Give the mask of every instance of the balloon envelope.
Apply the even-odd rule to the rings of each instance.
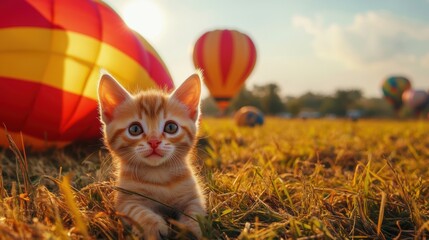
[[[425,108],[428,105],[429,101],[429,96],[427,92],[423,90],[416,90],[410,89],[406,91],[405,91],[402,96],[403,102],[412,108],[415,112],[419,112]]]
[[[130,30],[112,9],[100,1],[84,0],[65,1],[61,0],[1,0],[0,5],[0,107],[0,122],[5,124],[9,133],[14,137],[19,137],[22,132],[25,144],[39,149],[51,146],[62,146],[72,141],[100,138],[100,124],[98,118],[96,90],[101,68],[113,74],[129,91],[154,87],[174,89],[173,82],[165,66],[149,44],[143,43],[142,38]],[[3,125],[0,125],[0,145],[7,145]]]
[[[257,108],[252,106],[245,106],[241,108],[235,113],[234,118],[235,121],[238,126],[246,126],[253,127],[259,125],[263,125],[264,121],[264,116],[262,112]]]
[[[204,81],[211,94],[216,101],[218,106],[221,110],[225,110],[228,106],[231,100],[238,92],[252,71],[256,62],[256,50],[253,42],[247,35],[235,30],[216,30],[207,32],[200,37],[195,44],[193,54],[193,60],[195,67],[203,70]]]
[[[384,81],[382,85],[382,89],[384,96],[394,108],[396,110],[398,110],[403,106],[402,93],[411,88],[411,84],[409,80],[407,78],[400,76],[391,76]]]

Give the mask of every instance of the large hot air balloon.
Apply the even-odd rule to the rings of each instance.
[[[173,82],[164,64],[150,45],[140,36],[130,30],[112,9],[100,1],[90,0],[1,0],[0,6],[0,145],[7,145],[3,125],[4,124],[11,135],[18,140],[22,132],[25,145],[38,149],[50,146],[61,146],[76,140],[94,139],[100,137],[100,127],[97,110],[97,96],[96,92],[100,69],[105,69],[113,75],[130,91],[154,87],[174,89]]]
[[[402,96],[403,102],[407,105],[412,109],[413,109],[415,114],[419,115],[422,110],[429,104],[429,95],[426,91],[422,90],[418,90],[410,89],[406,91],[405,91]]]
[[[246,35],[240,32],[233,30],[213,30],[205,33],[198,39],[194,47],[193,55],[194,67],[203,69],[204,82],[217,103],[218,107],[223,111],[227,108],[231,100],[238,92],[249,75],[252,71],[256,62],[256,49],[251,39]]]
[[[411,84],[409,80],[407,78],[400,76],[391,76],[384,81],[382,85],[382,89],[385,99],[387,99],[392,106],[397,111],[401,108],[403,104],[402,95],[405,91],[411,88]]]

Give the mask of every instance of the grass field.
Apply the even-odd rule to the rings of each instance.
[[[284,120],[269,118],[263,127],[251,128],[237,128],[230,119],[203,119],[198,147],[198,158],[195,162],[206,190],[208,206],[208,218],[200,222],[207,239],[375,239],[423,239],[429,236],[429,122],[419,121],[400,121],[365,120],[354,122],[343,120]],[[62,150],[53,150],[43,153],[27,153],[6,149],[0,152],[2,178],[0,182],[0,239],[87,239],[132,239],[129,226],[123,225],[113,207],[111,199],[114,191],[111,176],[111,159],[105,151],[100,149],[98,142],[84,146],[74,145]],[[178,239],[185,238],[178,228],[174,228]]]

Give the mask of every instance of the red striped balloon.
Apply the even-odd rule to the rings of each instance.
[[[96,89],[101,69],[105,69],[113,75],[130,91],[155,87],[173,89],[174,85],[169,73],[162,61],[150,45],[140,36],[129,29],[118,15],[108,6],[101,1],[91,0],[0,0],[0,9],[0,145],[7,145],[3,127],[3,122],[9,133],[18,138],[22,132],[25,144],[37,148],[45,148],[49,146],[62,146],[74,140],[96,139],[100,137],[100,124],[98,118]]]
[[[256,63],[256,51],[255,46],[250,37],[243,33],[233,30],[213,30],[205,33],[198,39],[194,47],[193,56],[193,60],[195,67],[203,70],[204,81],[211,94],[216,101],[220,109],[223,111],[227,108],[232,98],[238,93],[245,81],[251,73]]]

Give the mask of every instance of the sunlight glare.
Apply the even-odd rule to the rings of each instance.
[[[154,41],[158,39],[163,31],[164,25],[164,21],[165,17],[163,12],[161,8],[154,1],[142,0],[134,0],[125,4],[120,10],[121,15],[128,26],[142,35],[146,39],[149,41]]]

